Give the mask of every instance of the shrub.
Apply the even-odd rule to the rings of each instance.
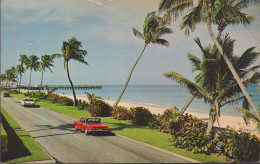
[[[20,92],[15,89],[13,89],[8,92],[11,94],[18,94]]]
[[[55,103],[53,104],[59,103],[59,98],[60,96],[56,94],[50,94],[47,96],[47,100],[48,100],[53,103]]]
[[[258,138],[254,135],[252,135],[248,133],[239,131],[239,132],[234,131],[230,130],[226,130],[228,131],[224,131],[220,132],[216,138],[217,139],[218,153],[223,155],[232,160],[236,162],[257,162],[259,159],[259,146],[260,142]]]
[[[81,101],[83,100],[76,100],[78,101],[77,104],[77,108],[80,110],[87,110],[88,106],[88,104],[85,100]]]
[[[28,92],[30,93],[26,95],[29,96],[31,98],[45,99],[46,99],[46,94],[43,92]]]
[[[151,112],[149,111],[150,110],[141,106],[137,107],[134,107],[130,108],[131,122],[131,123],[135,125],[146,126],[153,120],[153,116]]]
[[[178,113],[174,113],[171,117],[168,117],[168,130],[170,134],[172,134],[173,143],[175,147],[182,148],[193,152],[194,153],[202,153],[209,154],[213,152],[215,147],[216,142],[213,142],[213,135],[211,134],[207,137],[205,134],[207,127],[207,123],[204,122],[187,114],[183,115]],[[164,114],[163,118],[167,118],[166,116],[167,114]],[[170,113],[168,110],[168,115]]]
[[[57,102],[66,106],[73,106],[74,102],[73,100],[67,97],[63,96],[59,96],[59,101]]]
[[[113,119],[122,120],[130,120],[131,117],[130,112],[126,107],[121,106],[117,106],[117,107],[112,109],[111,114],[111,115]]]
[[[163,114],[163,115],[160,116],[158,120],[158,127],[159,131],[163,132],[164,133],[170,133],[169,125],[170,121],[177,120],[178,118],[177,112],[178,110],[175,106],[170,109],[166,109]]]
[[[111,115],[111,113],[112,107],[108,104],[102,100],[94,99],[93,98],[90,102],[89,107],[89,111],[91,114],[91,116],[98,117],[107,117]]]
[[[72,99],[69,98],[64,96],[60,96],[56,94],[48,94],[47,99],[48,100],[53,103],[55,104],[58,103],[68,106],[73,106],[73,104],[74,104]]]
[[[157,115],[153,114],[153,118],[151,122],[149,122],[149,127],[152,129],[158,129],[159,128],[160,114]]]

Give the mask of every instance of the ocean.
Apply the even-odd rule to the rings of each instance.
[[[185,105],[188,100],[191,96],[191,95],[185,88],[178,85],[129,85],[126,90],[121,100],[122,101],[131,103],[135,103],[139,105],[148,105],[152,106],[170,108],[173,106],[180,108]],[[116,100],[120,93],[124,85],[102,85],[102,89],[86,90],[75,90],[77,95],[86,96],[86,92],[102,97],[104,99]],[[204,113],[208,113],[210,108],[209,104],[204,103],[203,99],[197,99],[195,98],[189,107],[188,111],[199,112]],[[239,113],[234,110],[233,107],[241,107],[242,102],[231,105],[227,105],[221,108],[221,113],[228,115],[239,115]],[[250,86],[248,90],[249,94],[251,95],[254,102],[259,105],[260,103],[260,93],[258,89],[260,86]],[[63,93],[66,95],[72,95],[72,90],[56,90],[55,93]]]

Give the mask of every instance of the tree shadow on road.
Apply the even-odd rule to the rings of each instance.
[[[18,158],[25,157],[25,156],[29,156],[31,155],[30,151],[26,148],[22,142],[19,137],[29,137],[27,136],[29,135],[19,134],[19,136],[18,136],[16,132],[22,130],[20,129],[13,129],[8,123],[5,118],[1,115],[1,121],[3,125],[4,129],[5,129],[8,137],[8,145],[7,143],[8,148],[6,152],[2,152],[1,150],[1,161],[3,162]]]

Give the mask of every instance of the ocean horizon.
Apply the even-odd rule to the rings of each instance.
[[[132,103],[139,105],[155,106],[156,107],[170,108],[174,106],[178,107],[180,109],[183,107],[191,96],[191,95],[184,87],[177,85],[129,85],[126,89],[124,94],[121,99],[121,101]],[[103,89],[76,89],[75,91],[77,96],[87,97],[85,92],[96,95],[101,97],[105,100],[111,100],[115,101],[119,95],[124,85],[100,85]],[[209,104],[204,102],[204,100],[195,98],[189,107],[187,111],[204,113],[208,113],[210,108]],[[227,105],[221,108],[221,113],[228,115],[241,115],[232,108],[234,107],[242,107],[242,101],[239,102],[232,105]],[[248,87],[248,91],[251,96],[253,100],[256,104],[260,104],[260,94],[257,88],[260,88],[259,84],[257,85]],[[72,90],[56,90],[55,93],[67,95],[72,95]],[[61,86],[66,86],[64,85],[58,85]],[[81,86],[80,84],[76,86]]]

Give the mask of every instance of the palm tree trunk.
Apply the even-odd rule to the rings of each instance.
[[[19,93],[20,93],[20,89],[21,81],[21,76],[22,76],[20,72],[20,74],[19,85],[18,84],[19,89]]]
[[[182,114],[183,114],[191,103],[195,97],[195,95],[192,95],[189,99],[188,101],[183,107],[179,113]]]
[[[28,94],[30,91],[31,80],[32,70],[31,68],[30,75],[29,83],[29,87]]]
[[[41,83],[39,90],[40,93],[40,88],[42,87],[43,77],[43,70],[42,70]]]
[[[213,41],[217,48],[220,52],[224,59],[228,67],[233,75],[241,90],[244,95],[252,108],[254,111],[256,115],[256,117],[260,119],[260,117],[258,109],[257,110],[256,106],[249,95],[244,85],[238,75],[232,64],[226,55],[223,51],[222,47],[221,46],[218,42],[213,33],[211,26],[211,20],[212,8],[212,4],[210,3],[208,7],[208,12],[207,25],[208,31]]]
[[[74,99],[74,104],[75,108],[77,105],[77,101],[75,92],[74,87],[72,81],[70,77],[68,66],[68,61],[66,61],[66,70],[68,78],[72,88],[72,91]]]
[[[209,119],[208,126],[206,130],[206,134],[204,135],[208,136],[209,136],[209,135],[213,128],[213,124],[214,126],[216,115],[215,117],[216,113],[215,112],[211,107],[209,115]]]
[[[147,45],[147,43],[145,43],[143,48],[139,56],[135,62],[130,72],[123,88],[119,96],[113,106],[114,107],[116,107],[121,99],[122,95],[124,94],[125,90],[128,85],[129,82],[131,78],[131,76],[133,72],[133,71],[135,68],[145,49]]]

